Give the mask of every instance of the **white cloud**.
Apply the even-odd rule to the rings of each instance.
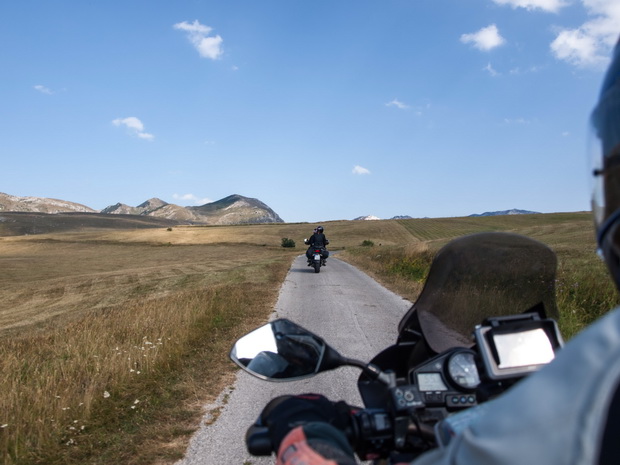
[[[34,88],[35,89],[40,92],[44,94],[51,95],[55,93],[50,89],[42,85],[35,85]]]
[[[607,65],[610,52],[618,38],[619,33],[618,24],[620,24],[620,2],[607,0],[582,0],[583,5],[592,19],[575,29],[563,29],[559,31],[557,36],[550,46],[552,52],[556,58],[582,68],[601,68]]]
[[[353,174],[360,175],[367,175],[371,173],[370,170],[367,169],[358,165],[355,165],[352,171]]]
[[[508,5],[515,9],[520,7],[528,10],[532,10],[539,9],[550,12],[557,12],[563,7],[568,5],[568,2],[561,0],[493,0],[495,4],[504,5]]]
[[[401,102],[395,98],[391,101],[385,104],[387,106],[394,106],[400,109],[408,109],[409,107],[410,106],[406,104],[402,102]]]
[[[150,140],[154,139],[154,135],[144,132],[144,125],[138,118],[134,117],[128,117],[126,118],[118,118],[112,121],[113,124],[118,127],[123,126],[127,128],[130,133],[136,136],[141,139]]]
[[[206,198],[200,198],[192,194],[176,194],[176,193],[172,196],[175,201],[189,202],[194,205],[202,205],[213,202],[213,200]]]
[[[216,60],[222,55],[222,44],[223,40],[220,35],[209,36],[213,28],[200,24],[196,19],[192,24],[185,21],[180,23],[174,24],[174,29],[185,31],[189,40],[197,50],[201,57]]]
[[[490,62],[489,63],[483,69],[489,73],[491,75],[489,76],[495,77],[500,75],[500,73],[493,68]]]
[[[505,39],[499,34],[499,30],[495,24],[492,24],[474,33],[461,35],[460,40],[464,43],[471,43],[474,47],[484,51],[488,51],[505,43]]]
[[[138,132],[136,137],[147,140],[152,140],[154,139],[154,135],[150,134],[151,133]]]

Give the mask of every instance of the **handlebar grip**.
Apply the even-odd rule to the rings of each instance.
[[[268,456],[272,454],[273,450],[273,446],[268,432],[268,428],[264,426],[252,425],[247,430],[245,439],[248,452],[255,456]]]

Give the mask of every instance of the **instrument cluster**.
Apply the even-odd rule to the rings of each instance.
[[[410,383],[417,386],[422,401],[428,406],[444,406],[456,408],[466,408],[476,404],[476,397],[475,390],[480,384],[480,378],[475,358],[476,354],[473,350],[459,348],[440,355],[432,359],[423,365],[418,367],[410,372]]]

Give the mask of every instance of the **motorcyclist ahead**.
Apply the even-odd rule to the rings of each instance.
[[[330,243],[324,233],[324,229],[322,226],[318,226],[310,238],[304,240],[305,244],[309,246],[306,252],[306,256],[310,266],[314,250],[319,249],[321,250],[321,256],[324,264],[326,264],[326,260],[329,255],[329,251],[325,247]]]
[[[499,397],[484,404],[487,408],[445,446],[425,453],[413,461],[411,465],[525,465],[620,464],[620,308],[612,311],[576,336],[559,352],[553,362],[525,379]],[[351,408],[316,395],[278,397],[266,406],[261,415],[264,424],[268,426],[273,443],[279,446],[277,464],[340,465],[356,464],[353,452],[343,432]],[[592,202],[598,245],[617,287],[620,291],[620,40],[615,48],[591,122],[595,144],[594,186]]]

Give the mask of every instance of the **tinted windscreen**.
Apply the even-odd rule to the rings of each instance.
[[[413,312],[417,312],[424,335],[432,349],[439,352],[451,347],[471,344],[471,335],[475,326],[488,317],[520,314],[542,303],[548,317],[557,318],[554,284],[557,261],[554,252],[544,244],[524,236],[507,233],[481,233],[455,239],[440,250],[434,258],[423,290],[412,308],[399,324],[401,333],[411,322]]]

